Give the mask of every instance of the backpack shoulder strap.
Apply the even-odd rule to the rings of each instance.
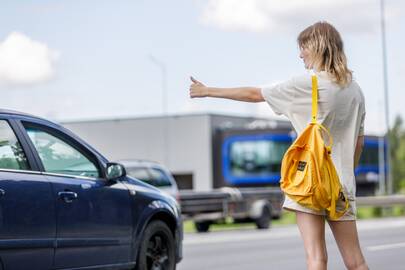
[[[329,145],[326,146],[328,149],[330,151],[333,144],[333,140],[331,135],[328,129],[326,128],[321,124],[317,123],[318,100],[318,82],[317,77],[314,73],[312,76],[312,114],[311,123],[317,124],[321,129],[326,132],[329,138]]]
[[[318,84],[317,77],[316,75],[312,75],[312,114],[311,123],[317,123],[317,119],[318,101]]]

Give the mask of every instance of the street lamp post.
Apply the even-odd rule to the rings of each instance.
[[[383,72],[384,97],[385,105],[385,112],[386,134],[386,142],[387,152],[386,157],[387,179],[387,193],[392,195],[393,191],[393,183],[391,165],[390,140],[389,137],[389,130],[390,126],[389,121],[389,109],[388,102],[389,104],[388,98],[389,100],[388,91],[388,82],[387,63],[386,44],[385,21],[385,0],[380,0],[380,12],[381,32],[382,50]],[[385,173],[384,171],[379,173]]]

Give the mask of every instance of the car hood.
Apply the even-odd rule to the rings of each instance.
[[[130,191],[132,190],[136,192],[141,192],[147,194],[152,197],[156,199],[162,199],[172,204],[177,204],[176,200],[173,197],[159,189],[142,181],[137,179],[130,176],[126,176],[124,181]]]

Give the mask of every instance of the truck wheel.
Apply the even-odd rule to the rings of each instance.
[[[147,227],[144,232],[141,244],[139,250],[135,270],[153,270],[157,269],[162,270],[176,270],[175,253],[175,243],[174,238],[172,233],[168,227],[164,222],[160,221],[152,221]]]
[[[269,207],[268,206],[264,206],[261,214],[255,221],[256,227],[259,229],[267,229],[270,227],[271,219],[271,212]]]
[[[211,224],[209,221],[201,221],[199,222],[195,222],[195,227],[197,231],[197,232],[201,233],[208,232],[209,230],[209,228]]]

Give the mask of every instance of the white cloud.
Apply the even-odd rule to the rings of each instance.
[[[226,30],[243,30],[259,32],[263,31],[271,25],[270,19],[264,10],[260,8],[260,1],[244,1],[222,0],[210,0],[202,14],[202,21],[207,24],[216,26]]]
[[[46,44],[36,41],[21,33],[13,32],[7,36],[3,42],[0,42],[0,84],[13,85],[29,85],[44,82],[52,78],[54,74],[54,63],[57,59],[59,54],[58,52],[49,48]]]
[[[202,23],[225,30],[236,31],[261,32],[277,32],[292,31],[296,32],[313,23],[320,20],[327,20],[334,24],[338,29],[353,33],[370,32],[379,30],[380,8],[379,3],[375,1],[365,0],[337,0],[333,1],[317,0],[251,0],[247,1],[235,0],[210,0],[205,7],[200,18]],[[388,18],[398,16],[397,8],[397,4],[386,6],[386,13]]]

